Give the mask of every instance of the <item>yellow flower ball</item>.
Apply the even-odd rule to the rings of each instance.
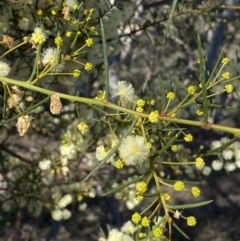
[[[183,182],[181,181],[176,181],[174,184],[174,188],[175,190],[180,192],[184,190],[185,186]]]
[[[190,216],[188,217],[187,218],[187,225],[190,226],[195,226],[197,223],[197,221],[195,217],[194,216]]]
[[[132,216],[132,221],[134,224],[138,224],[141,220],[141,215],[137,212],[135,212]]]
[[[191,193],[193,197],[198,197],[201,193],[200,189],[197,187],[192,187],[191,189]]]

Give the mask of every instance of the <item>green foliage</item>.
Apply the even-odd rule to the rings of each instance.
[[[0,141],[1,154],[0,177],[2,212],[20,214],[15,216],[16,223],[20,222],[22,210],[27,209],[30,216],[38,218],[46,212],[51,214],[51,218],[56,221],[77,219],[83,217],[87,219],[89,198],[111,196],[122,201],[121,206],[131,210],[131,216],[119,231],[109,226],[107,235],[101,234],[101,240],[111,241],[120,236],[119,240],[171,240],[176,231],[189,240],[188,229],[183,229],[180,221],[191,227],[199,222],[192,209],[210,204],[213,200],[206,200],[198,186],[204,183],[204,173],[209,172],[208,161],[214,162],[213,168],[220,169],[221,164],[229,172],[234,169],[224,162],[235,158],[235,168],[239,165],[239,142],[240,130],[230,117],[230,124],[212,123],[213,111],[238,111],[239,89],[235,82],[240,77],[230,69],[233,57],[224,48],[219,53],[213,69],[208,70],[206,52],[206,40],[195,24],[207,24],[211,29],[212,23],[224,7],[220,2],[206,1],[200,4],[189,1],[173,0],[170,7],[159,2],[144,1],[138,6],[135,1],[88,1],[66,0],[62,1],[4,1],[8,4],[0,3],[5,11],[0,12],[0,31],[3,35],[0,48],[1,114],[0,127],[1,134]],[[188,76],[182,70],[181,58],[186,55],[194,65],[194,76]],[[220,132],[232,138],[205,140],[201,130],[205,130],[214,135]],[[121,53],[123,58],[112,67],[109,63],[109,58]],[[224,107],[221,102],[227,94],[232,101]],[[114,80],[111,75],[111,71],[117,71],[120,78]],[[178,202],[182,194],[187,197],[184,204]],[[7,221],[3,225],[5,232],[8,228]],[[186,209],[190,209],[190,215],[184,213]],[[192,36],[185,37],[190,29]],[[9,14],[6,22],[5,10]],[[181,43],[173,50],[175,43]]]

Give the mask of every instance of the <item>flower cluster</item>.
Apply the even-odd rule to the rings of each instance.
[[[175,98],[175,93],[171,92],[167,93],[167,98],[170,100],[174,100]]]
[[[199,188],[197,187],[193,187],[192,186],[191,191],[192,196],[197,197],[199,196],[201,192]]]
[[[197,157],[195,161],[196,161],[195,164],[197,168],[202,168],[205,164],[205,163],[202,157]]]
[[[184,182],[180,181],[176,181],[174,184],[174,188],[175,190],[180,192],[184,190],[185,188]]]
[[[85,134],[88,130],[88,125],[86,123],[82,122],[78,125],[78,128],[82,134]]]
[[[70,204],[71,204],[72,200],[72,196],[69,194],[64,195],[59,201],[58,204],[59,209],[60,208],[64,208]]]
[[[130,235],[125,233],[121,231],[118,231],[117,229],[113,229],[109,232],[108,237],[107,239],[103,238],[102,238],[98,240],[105,241],[117,241],[115,240],[124,241],[134,241],[134,240]]]
[[[240,168],[240,142],[238,141],[232,144],[227,148],[223,150],[222,150],[219,156],[216,156],[216,159],[212,161],[210,169],[214,170],[215,171],[219,171],[223,169],[223,167],[226,171],[230,172],[234,171],[238,168]],[[229,139],[224,137],[219,140],[216,140],[211,143],[211,148],[214,149],[215,149],[225,144],[231,140]]]
[[[186,136],[185,134],[184,140],[187,142],[191,142],[193,140],[193,136],[191,134],[187,134]]]
[[[70,218],[71,218],[71,212],[67,209],[59,210],[61,209],[55,209],[57,210],[53,210],[51,213],[52,219],[56,221],[66,220]]]
[[[194,86],[189,86],[187,90],[188,90],[188,93],[193,95],[195,92],[196,91]]]
[[[44,171],[50,169],[51,165],[51,160],[47,159],[45,159],[41,161],[40,160],[39,164],[38,164],[40,169]]]
[[[118,176],[112,186],[120,192],[113,195],[117,198],[125,200],[127,208],[131,210],[141,201],[154,196],[152,208],[156,203],[164,207],[165,216],[156,221],[146,212],[132,214],[132,221],[125,224],[120,231],[116,229],[109,230],[107,237],[103,237],[98,240],[107,241],[134,241],[137,233],[139,240],[146,236],[148,240],[165,239],[163,235],[166,230],[165,224],[172,224],[172,216],[177,219],[184,218],[189,226],[194,226],[198,223],[194,216],[184,217],[181,211],[171,209],[171,193],[187,191],[195,198],[200,197],[201,191],[196,185],[188,189],[185,186],[187,182],[173,180],[164,182],[170,176],[164,166],[169,164],[174,173],[178,174],[183,170],[177,167],[190,161],[186,148],[176,144],[180,137],[175,135],[178,128],[184,136],[180,140],[187,142],[193,142],[193,135],[184,133],[181,124],[185,122],[178,114],[182,113],[181,104],[190,99],[200,98],[196,91],[195,84],[182,89],[187,99],[180,99],[179,94],[172,85],[167,87],[173,90],[161,96],[162,106],[167,98],[166,110],[162,113],[158,112],[160,98],[156,98],[156,109],[154,98],[140,99],[136,94],[132,84],[126,81],[110,82],[110,99],[107,92],[94,89],[91,94],[97,94],[95,99],[81,98],[82,102],[97,111],[99,115],[94,116],[89,107],[84,113],[84,108],[76,103],[63,106],[60,98],[69,98],[66,94],[55,93],[49,90],[53,83],[63,83],[69,85],[74,96],[68,100],[74,101],[79,100],[76,96],[82,96],[77,87],[79,80],[91,85],[91,81],[84,81],[84,77],[89,78],[90,74],[94,79],[98,79],[97,71],[102,71],[101,67],[103,60],[102,42],[95,35],[104,29],[107,41],[112,43],[107,45],[106,50],[108,56],[119,52],[121,47],[119,36],[120,32],[125,34],[127,28],[125,22],[131,15],[135,16],[134,4],[127,3],[117,8],[117,1],[110,1],[107,5],[105,0],[98,1],[98,9],[94,9],[95,0],[83,1],[82,5],[76,0],[67,0],[63,1],[35,1],[29,1],[19,6],[16,0],[16,7],[19,11],[18,27],[24,31],[31,32],[28,42],[32,44],[33,49],[31,53],[36,59],[31,78],[36,75],[36,80],[30,83],[20,83],[24,86],[30,85],[33,90],[40,90],[44,93],[51,95],[50,110],[53,115],[61,114],[60,118],[51,115],[54,124],[66,127],[62,129],[60,146],[50,154],[40,153],[41,156],[37,165],[36,175],[28,175],[28,169],[24,166],[17,178],[11,173],[7,175],[8,179],[17,183],[24,176],[38,178],[33,183],[33,190],[38,190],[42,187],[34,184],[41,183],[47,196],[42,203],[51,210],[52,220],[59,221],[69,219],[72,214],[67,208],[75,199],[82,203],[86,192],[90,198],[96,196],[97,192],[102,192],[101,188],[95,187],[96,182],[82,191],[80,184],[74,189],[68,188],[72,183],[83,178],[82,173],[74,174],[71,170],[84,166],[87,173],[90,168],[94,171],[95,166],[110,163],[117,168],[114,173],[132,176],[127,180],[121,180]],[[13,87],[9,93],[8,110],[14,107],[20,113],[26,113],[19,117],[16,126],[20,136],[26,135],[34,118],[26,114],[31,109],[21,104],[24,93],[17,88]],[[212,167],[219,170],[224,166],[229,172],[240,165],[239,143],[236,142],[221,152],[218,159],[212,162]],[[194,156],[194,162],[188,163],[196,173],[200,172],[196,167],[207,174],[207,168],[201,152]],[[54,125],[50,123],[44,126],[40,121],[35,126],[44,136],[56,135],[55,131],[51,129]],[[8,76],[11,69],[7,63],[0,61],[0,77]],[[235,88],[232,84],[226,84],[223,92],[232,93]],[[37,11],[32,12],[38,24],[37,28],[28,14],[33,9]],[[230,79],[230,72],[223,72],[221,81]],[[38,117],[44,119],[46,111],[41,107]],[[203,111],[194,105],[194,113],[202,115]],[[222,61],[223,67],[229,63],[229,59],[225,57]],[[33,85],[43,77],[48,77],[39,83],[40,87]],[[107,112],[104,107],[110,107],[117,112]],[[105,25],[103,29],[99,25],[99,16]],[[100,86],[100,81],[94,81],[93,88]],[[107,181],[102,178],[98,183],[110,181],[107,175]],[[9,48],[13,48],[13,42],[8,41]],[[0,179],[1,187],[8,187],[7,183],[3,184]],[[85,206],[81,204],[78,210],[83,210]],[[39,96],[29,96],[35,100]],[[147,212],[151,212],[151,208],[146,208]],[[61,24],[54,23],[61,19]],[[101,113],[105,118],[98,118]],[[217,77],[213,82],[219,83]],[[26,159],[27,165],[32,163]],[[75,77],[74,84],[70,81]],[[67,73],[61,73],[66,68]],[[176,99],[180,102],[175,105]],[[162,189],[163,184],[167,190]],[[198,104],[197,99],[194,104]]]
[[[102,145],[100,147],[99,145],[96,149],[96,153],[95,155],[97,160],[101,161],[104,160],[105,156],[106,158],[107,156],[110,152],[111,151],[109,148],[109,150]],[[114,161],[113,157],[111,157],[106,161],[108,162],[112,162]]]
[[[50,65],[48,66],[52,67],[51,71],[54,72],[62,72],[64,68],[65,64],[64,62],[60,63],[58,61],[59,56],[58,58],[57,48],[54,48],[51,47],[44,49],[42,54],[41,55],[41,59],[44,66]]]
[[[187,217],[187,225],[190,226],[195,226],[197,223],[196,218],[192,216],[188,216],[190,217]]]
[[[155,123],[159,121],[159,114],[157,110],[153,111],[149,114],[149,120],[151,123]]]
[[[127,166],[130,165],[139,165],[143,164],[144,161],[147,161],[148,156],[149,152],[149,149],[145,140],[142,136],[137,136],[139,135],[133,136],[134,135],[129,135],[128,137],[123,140],[119,148],[119,155]]]
[[[46,40],[46,35],[43,29],[38,27],[37,26],[34,30],[34,32],[32,34],[32,38],[31,38],[34,43],[37,44],[43,44]]]
[[[136,104],[137,98],[136,94],[135,96],[135,91],[133,87],[129,82],[123,81],[118,81],[117,84],[111,86],[110,93],[111,91],[111,96],[114,98],[118,98],[118,104],[124,107],[130,107]]]
[[[11,69],[10,68],[8,64],[2,61],[0,61],[0,76],[4,77],[8,75]]]

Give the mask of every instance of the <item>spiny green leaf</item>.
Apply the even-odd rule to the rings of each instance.
[[[6,111],[7,95],[7,91],[6,86],[7,85],[3,84],[4,94],[3,109],[3,116],[2,116],[4,120]]]
[[[161,111],[164,111],[166,107],[166,99],[165,90],[164,86],[163,81],[160,75],[158,75],[159,85],[160,89],[161,103]]]
[[[145,81],[143,85],[142,92],[144,93],[148,83],[148,79],[147,81]]]
[[[198,36],[198,52],[199,56],[200,74],[200,81],[202,85],[202,91],[203,109],[203,122],[206,123],[208,122],[208,104],[207,93],[206,76],[205,60],[202,45],[201,40],[199,34]]]
[[[230,106],[226,106],[218,104],[214,104],[210,103],[209,104],[208,103],[209,107],[222,109],[233,110],[240,110],[240,108],[238,108]],[[204,104],[202,102],[196,101],[197,104]]]
[[[222,60],[225,48],[222,48],[222,49],[218,57],[216,64],[214,66],[213,70],[211,72],[210,76],[208,78],[207,85],[213,80],[215,72],[221,61]]]
[[[180,226],[179,228],[175,222],[172,222],[173,226],[187,239],[190,239],[186,233],[182,230],[181,231]]]
[[[171,24],[173,19],[173,15],[175,11],[178,1],[179,0],[173,0],[171,7],[170,13],[169,16],[167,23],[166,30],[164,34],[164,38],[167,38],[168,36],[169,31],[170,27]]]
[[[200,185],[204,182],[198,181],[192,181],[184,180],[185,185],[186,184],[193,185]],[[169,184],[173,184],[177,181],[175,180],[173,180],[161,178],[161,180],[165,183]],[[181,164],[181,162],[178,163]]]
[[[104,0],[105,3],[109,10],[111,8],[111,4],[109,0]]]
[[[77,42],[78,37],[78,33],[77,32],[72,43],[70,47],[71,50],[73,50]]]
[[[178,132],[170,139],[166,145],[164,145],[164,146],[157,154],[158,156],[165,152],[171,145],[175,142],[182,132],[183,131],[180,131]]]
[[[222,81],[221,84],[226,85],[224,84],[231,83],[235,80],[239,80],[240,78],[240,76],[236,76],[238,77],[235,77],[225,80]]]
[[[187,91],[187,88],[183,85],[181,81],[177,80],[174,80],[174,84],[175,82],[177,86],[186,91]]]
[[[210,204],[213,200],[208,200],[210,201],[206,201],[195,203],[190,204],[176,205],[168,205],[168,208],[173,209],[177,209],[175,210],[180,209],[184,209],[195,208],[203,206]]]
[[[137,182],[143,179],[144,175],[142,175],[138,177],[130,181],[129,181],[122,185],[120,185],[117,187],[103,194],[103,196],[106,196],[117,192],[132,184]]]
[[[107,48],[105,34],[103,23],[101,18],[100,20],[101,31],[102,43],[103,48],[104,64],[104,77],[105,93],[105,99],[108,99],[109,89],[109,70],[107,54],[106,46]]]

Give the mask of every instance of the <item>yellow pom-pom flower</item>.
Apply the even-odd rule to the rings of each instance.
[[[154,227],[152,231],[153,236],[156,238],[160,238],[163,234],[163,229],[160,227]]]
[[[78,127],[79,131],[83,134],[85,134],[88,130],[88,125],[86,123],[82,122],[78,125]]]
[[[147,217],[143,217],[143,219],[141,221],[141,225],[144,227],[148,227],[150,225],[150,221]]]
[[[196,112],[196,114],[200,116],[201,115],[203,115],[203,110],[201,109],[197,109]]]
[[[189,86],[187,90],[189,94],[192,94],[192,96],[195,92],[196,91],[194,86],[190,85],[192,86]]]
[[[229,85],[225,85],[225,91],[228,93],[232,93],[233,91],[233,85],[231,84],[227,84]]]
[[[155,104],[155,100],[153,99],[152,99],[148,102],[150,103],[148,104],[153,106]]]
[[[185,141],[187,142],[191,142],[193,140],[193,136],[191,134],[187,134],[184,138]]]
[[[171,149],[173,152],[177,152],[178,150],[178,146],[177,145],[173,145],[172,144]]]
[[[98,32],[94,26],[91,26],[90,29],[91,32],[94,32],[94,34],[98,35]]]
[[[223,78],[225,79],[229,79],[230,77],[230,73],[228,72],[224,72],[222,75]]]
[[[143,108],[141,107],[137,107],[136,110],[137,112],[142,113],[143,112]]]
[[[77,69],[76,68],[73,72],[73,77],[77,78],[78,77],[81,75],[81,71]]]
[[[228,57],[227,59],[226,57],[222,59],[222,63],[225,65],[229,64],[230,61]]]
[[[193,197],[198,197],[201,193],[200,189],[197,187],[192,187],[191,189],[191,193]]]
[[[183,182],[181,181],[176,181],[174,184],[174,188],[175,190],[180,192],[184,190],[185,186]]]
[[[86,63],[85,66],[85,70],[88,71],[92,70],[92,64],[90,63]]]
[[[197,157],[195,160],[195,164],[197,168],[202,168],[205,164],[204,159],[201,157]]]
[[[52,15],[54,16],[58,13],[57,12],[56,10],[51,10]]]
[[[37,15],[40,16],[44,15],[43,14],[43,13],[42,9],[38,9],[37,11]]]
[[[135,197],[137,201],[141,202],[142,200],[143,202],[144,197],[141,195],[136,195]]]
[[[137,182],[136,189],[139,194],[142,194],[146,192],[147,190],[147,183],[145,182],[139,182],[138,184]]]
[[[75,12],[78,8],[78,5],[76,4],[75,3],[72,7]]]
[[[162,193],[163,199],[164,197],[165,202],[169,202],[171,198],[171,197],[168,193],[164,193],[163,195]]]
[[[175,94],[172,92],[168,92],[167,94],[167,98],[170,100],[174,100],[175,98]]]
[[[71,31],[67,31],[65,35],[68,37],[71,37],[72,33]]]
[[[137,212],[133,214],[132,217],[132,221],[134,224],[138,224],[141,220],[141,215]]]
[[[34,29],[34,33],[33,33],[31,38],[35,44],[43,44],[46,40],[46,35],[43,30],[44,29],[42,29],[38,27],[37,27]]]
[[[155,123],[158,122],[159,118],[159,114],[157,110],[153,111],[149,114],[149,120],[151,123]]]
[[[88,38],[86,41],[86,43],[87,47],[91,47],[93,44],[93,39],[92,38]]]
[[[115,163],[115,167],[118,169],[122,169],[124,167],[125,163],[120,159],[118,159]]]
[[[138,236],[141,241],[143,239],[146,238],[147,234],[143,232],[140,232]]]
[[[79,201],[79,202],[83,200],[83,195],[81,194],[77,194],[77,201]]]
[[[190,216],[188,217],[187,218],[187,225],[190,226],[195,226],[197,223],[197,221],[195,217],[194,216]]]
[[[104,100],[105,96],[105,91],[103,91],[99,90],[97,93],[97,97],[96,95],[95,99],[100,100]]]
[[[137,104],[138,107],[143,107],[145,105],[145,101],[142,99],[138,99]]]
[[[57,46],[62,46],[63,44],[63,42],[62,37],[59,36],[55,38],[55,41],[54,41]]]

